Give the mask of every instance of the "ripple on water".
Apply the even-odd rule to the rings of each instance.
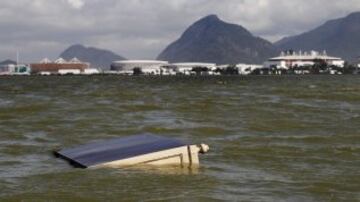
[[[1,78],[0,86],[0,200],[27,200],[40,201],[56,199],[62,201],[115,201],[120,199],[132,201],[145,200],[218,200],[241,201],[356,201],[360,196],[359,166],[360,150],[359,146],[360,80],[356,77],[298,77],[294,76],[274,77],[134,77],[108,76],[82,77],[56,77],[23,77]],[[186,140],[196,143],[204,142],[210,145],[210,153],[201,157],[202,167],[196,172],[176,171],[106,169],[77,170],[72,168],[62,160],[53,158],[50,151],[93,141],[147,132]]]

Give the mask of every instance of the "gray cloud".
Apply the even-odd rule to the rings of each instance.
[[[317,26],[328,20],[344,16],[352,12],[360,10],[360,0],[315,0],[309,1],[295,0],[169,0],[1,0],[0,5],[0,59],[14,58],[18,49],[24,62],[37,61],[44,57],[56,58],[60,52],[70,45],[77,43],[108,49],[129,58],[142,58],[146,59],[155,58],[166,45],[177,39],[188,26],[200,18],[210,14],[216,14],[225,21],[242,25],[255,34],[271,41],[277,40],[282,37],[301,33]]]

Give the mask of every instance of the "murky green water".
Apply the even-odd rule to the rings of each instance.
[[[180,78],[172,77],[166,78],[101,76],[88,77],[0,77],[0,200],[27,201],[106,201],[135,200],[148,201],[156,200],[199,201],[218,200],[241,201],[360,201],[360,77],[352,76],[262,77],[248,77]],[[71,168],[68,164],[51,156],[52,150],[98,140],[142,133],[146,132],[188,140],[198,143],[204,142],[211,146],[211,153],[201,157],[202,165],[201,170],[192,170],[171,168],[146,170],[140,169],[127,170],[111,169],[84,170]]]

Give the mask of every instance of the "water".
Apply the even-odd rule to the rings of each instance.
[[[79,77],[53,77],[0,77],[0,200],[24,201],[117,201],[121,200],[134,201],[170,200],[185,201],[189,200],[202,201],[220,200],[239,201],[360,201],[360,78],[355,76],[215,77],[211,78],[203,77],[129,77],[107,76]],[[201,157],[202,167],[198,170],[174,168],[158,169],[96,169],[88,170],[74,169],[64,162],[51,156],[51,151],[92,141],[143,133],[145,132],[183,139],[198,143],[204,142],[211,146],[211,152]]]

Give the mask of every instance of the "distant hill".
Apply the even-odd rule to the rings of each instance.
[[[3,66],[11,64],[15,64],[18,62],[11,60],[7,59],[9,60],[7,60],[0,62],[0,66]]]
[[[109,70],[112,62],[118,60],[124,60],[125,58],[114,53],[110,51],[91,47],[86,47],[82,45],[75,45],[71,46],[62,53],[61,53],[60,57],[65,58],[63,59],[69,60],[75,57],[82,61],[90,63],[92,67],[100,68],[104,70]]]
[[[355,62],[360,55],[360,12],[356,12],[351,14],[346,17],[329,21],[319,27],[312,30],[308,32],[295,36],[285,38],[275,43],[276,46],[283,50],[301,50],[306,51],[315,50],[319,51],[326,50],[329,55],[341,57],[351,62]]]
[[[267,59],[278,54],[280,52],[271,43],[261,38],[253,36],[250,32],[240,25],[230,24],[221,20],[215,15],[211,15],[197,21],[186,30],[178,40],[170,44],[158,57],[159,60],[166,60],[172,62],[208,62],[220,64],[251,63],[262,63]]]

